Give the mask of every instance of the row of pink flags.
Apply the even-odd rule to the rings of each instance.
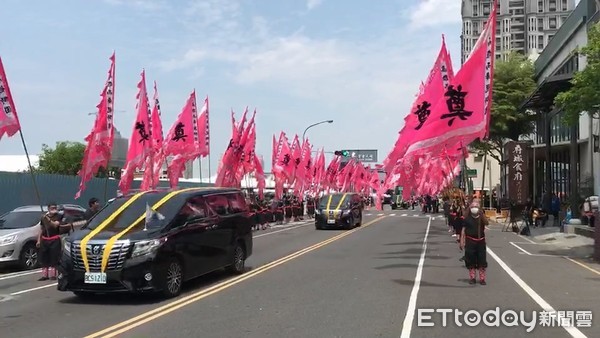
[[[419,91],[391,152],[386,157],[381,168],[386,174],[385,181],[380,181],[378,171],[355,160],[344,162],[338,155],[326,164],[324,148],[314,151],[309,139],[301,140],[296,134],[291,142],[283,130],[278,137],[273,134],[272,155],[272,170],[275,182],[275,196],[280,199],[286,189],[301,198],[306,194],[317,195],[326,191],[358,192],[366,194],[376,190],[379,207],[384,191],[401,185],[406,199],[412,194],[436,194],[451,183],[460,170],[460,161],[468,156],[467,147],[474,140],[488,137],[492,97],[496,22],[496,5],[493,10],[472,52],[458,72],[454,74],[451,59],[443,39],[439,54],[426,80],[422,82]],[[154,81],[152,103],[148,98],[145,71],[142,71],[137,93],[136,116],[133,126],[127,158],[119,186],[122,193],[129,192],[135,171],[143,168],[142,190],[156,189],[163,166],[166,162],[171,187],[176,187],[187,163],[210,155],[209,101],[207,96],[201,108],[197,109],[195,89],[189,96],[181,112],[164,137],[157,85]],[[231,111],[232,134],[217,171],[216,186],[240,187],[243,178],[252,174],[256,180],[259,196],[263,195],[266,181],[262,157],[256,154],[256,109],[248,122],[248,107],[237,123]],[[112,155],[114,137],[115,57],[113,53],[93,128],[85,140],[87,144],[80,172],[81,182],[76,198],[80,196],[86,184],[101,167],[107,168]],[[0,99],[2,103],[0,114],[0,138],[15,135],[21,128],[1,59],[0,60]]]
[[[136,118],[133,125],[125,166],[119,184],[120,191],[124,194],[129,193],[136,170],[143,170],[143,177],[140,190],[154,190],[158,185],[163,166],[167,162],[168,175],[171,186],[176,186],[187,162],[210,155],[209,105],[208,96],[198,112],[195,89],[189,96],[181,112],[164,138],[158,90],[155,81],[152,103],[148,97],[145,71],[143,70],[137,88]],[[110,58],[111,63],[101,97],[95,121],[92,130],[85,139],[87,143],[80,173],[81,181],[79,191],[74,198],[78,198],[85,188],[85,184],[97,173],[100,167],[107,168],[112,155],[114,135],[115,73],[115,53]]]
[[[418,195],[437,194],[452,183],[454,178],[460,171],[460,162],[468,156],[468,145],[478,139],[484,139],[488,136],[491,110],[496,36],[496,15],[497,5],[494,3],[493,9],[471,53],[458,72],[454,73],[450,56],[443,37],[440,52],[426,80],[422,82],[417,97],[392,149],[383,162],[383,168],[386,173],[386,178],[379,192],[379,196],[386,190],[399,186],[403,187],[404,198],[408,198],[413,193]]]

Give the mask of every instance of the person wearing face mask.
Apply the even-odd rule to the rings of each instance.
[[[57,203],[49,203],[48,208],[48,212],[43,215],[40,221],[41,230],[38,236],[37,243],[39,259],[42,269],[42,277],[38,280],[43,281],[50,279],[55,280],[56,278],[56,268],[58,265],[62,250],[60,232],[61,228],[72,228],[73,224],[61,224],[62,215],[59,214]]]
[[[463,223],[462,234],[460,240],[461,249],[464,249],[465,255],[465,264],[469,271],[469,284],[476,284],[476,270],[480,271],[479,272],[480,285],[486,285],[486,274],[487,262],[486,251],[485,230],[488,225],[488,221],[483,212],[481,211],[479,201],[474,200],[467,211]]]

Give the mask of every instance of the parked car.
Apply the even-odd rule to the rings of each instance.
[[[335,194],[324,195],[320,200],[315,211],[315,229],[320,230],[326,228],[338,228],[342,227],[350,230],[356,226],[360,226],[362,222],[362,218],[363,204],[362,199],[359,194],[353,193],[333,193]]]
[[[58,290],[74,292],[77,296],[84,297],[99,293],[126,292],[134,293],[161,292],[168,297],[177,296],[181,291],[182,283],[223,268],[239,274],[245,272],[245,261],[252,254],[253,246],[250,215],[245,199],[240,190],[229,188],[192,188],[173,191],[152,191],[118,197],[97,213],[84,229],[75,232],[65,239],[58,277]]]
[[[40,221],[43,213],[47,212],[47,207],[43,207],[30,205],[17,208],[0,216],[0,264],[5,265],[17,265],[22,269],[33,269],[38,267],[38,258],[36,244],[40,230]],[[63,223],[81,222],[84,218],[85,209],[78,205],[66,204],[59,206],[59,211],[63,216]]]

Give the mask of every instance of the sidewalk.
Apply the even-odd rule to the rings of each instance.
[[[583,259],[587,261],[593,262],[592,258],[594,253],[594,239],[572,233],[560,233],[560,227],[550,226],[544,227],[530,227],[531,236],[526,236],[518,235],[523,239],[534,244],[543,244],[545,248],[538,253],[540,254],[562,256],[572,258]],[[503,222],[495,222],[492,220],[489,224],[494,224],[501,229],[507,225]],[[521,230],[523,226],[523,221],[516,222]],[[553,223],[547,222],[551,225]]]

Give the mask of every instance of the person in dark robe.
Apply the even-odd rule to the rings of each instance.
[[[94,197],[88,201],[88,210],[87,208],[84,215],[84,219],[89,221],[101,208],[101,206],[98,199]]]
[[[293,215],[293,209],[292,202],[290,196],[285,196],[284,199],[284,207],[285,223],[289,223],[290,222]]]
[[[315,199],[312,197],[308,197],[306,202],[307,204],[307,215],[310,219],[314,218],[315,212]]]
[[[49,203],[48,208],[48,212],[41,217],[40,224],[40,230],[37,242],[39,260],[42,270],[42,277],[38,280],[43,281],[50,279],[53,280],[57,279],[56,269],[58,265],[62,253],[61,228],[73,229],[73,224],[61,224],[63,215],[59,214],[57,203]]]
[[[464,249],[465,255],[465,264],[469,271],[469,284],[476,284],[476,271],[479,271],[479,280],[481,285],[486,285],[487,254],[486,249],[485,230],[488,225],[488,221],[484,214],[480,208],[480,204],[478,200],[474,200],[470,205],[468,210],[465,211],[460,246]]]

